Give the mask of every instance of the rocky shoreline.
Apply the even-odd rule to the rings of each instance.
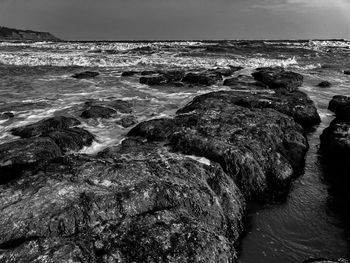
[[[197,96],[183,108],[179,109],[173,118],[160,118],[141,122],[132,128],[123,143],[108,148],[92,156],[74,153],[93,143],[94,135],[80,127],[80,118],[109,118],[117,116],[131,120],[133,116],[132,105],[124,101],[90,101],[78,107],[76,116],[57,116],[23,127],[14,128],[11,133],[22,138],[0,145],[0,210],[4,216],[0,218],[0,261],[6,262],[236,262],[238,257],[237,249],[244,227],[246,203],[252,200],[281,200],[288,193],[291,182],[302,171],[308,146],[305,129],[321,123],[314,104],[307,95],[297,89],[304,83],[302,75],[279,68],[259,68],[250,76],[229,77],[239,69],[229,68],[198,71],[174,70],[170,71],[126,72],[122,76],[140,75],[140,83],[151,85],[167,85],[175,87],[185,85],[210,85],[221,82],[232,89]],[[337,143],[325,143],[330,135],[323,135],[323,147],[330,148]],[[98,75],[91,73],[78,76],[94,77]],[[317,260],[309,262],[346,262]]]

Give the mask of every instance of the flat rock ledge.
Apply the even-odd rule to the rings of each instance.
[[[208,93],[197,97],[185,107],[179,110],[174,118],[154,119],[140,123],[129,132],[128,137],[119,145],[108,148],[93,156],[70,153],[70,149],[77,149],[92,143],[93,135],[78,127],[80,123],[77,119],[63,116],[47,119],[31,125],[14,129],[12,133],[23,138],[0,146],[0,169],[7,172],[8,177],[0,177],[0,235],[0,262],[119,262],[237,262],[237,249],[243,229],[246,201],[258,198],[268,200],[285,197],[291,182],[303,167],[308,145],[303,128],[317,124],[319,117],[313,103],[299,90],[279,89],[243,92],[235,90]],[[192,159],[202,157],[203,163]],[[101,105],[108,108],[112,105]]]

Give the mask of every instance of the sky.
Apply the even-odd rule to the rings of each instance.
[[[14,28],[47,31],[64,40],[119,40],[204,39],[300,39],[323,38],[343,38],[350,39],[350,0],[0,0],[0,25]]]

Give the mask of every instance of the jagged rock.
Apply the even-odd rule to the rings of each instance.
[[[119,100],[105,101],[101,101],[95,100],[89,101],[84,104],[84,109],[81,114],[81,117],[86,118],[109,118],[116,114],[118,112],[122,113],[129,114],[132,112],[132,106],[129,102],[121,100],[117,99]]]
[[[72,78],[81,79],[93,78],[99,75],[99,73],[98,72],[86,71],[85,72],[77,73],[73,75],[72,74]]]
[[[56,117],[48,118],[32,124],[25,126],[15,128],[11,130],[12,134],[18,136],[22,138],[41,137],[51,137],[61,149],[64,152],[71,150],[76,151],[81,149],[85,146],[90,146],[93,140],[94,140],[94,136],[89,132],[81,128],[75,127],[81,124],[79,120],[71,117],[58,116]]]
[[[139,73],[140,72],[134,71],[126,71],[121,74],[122,77],[126,77],[133,76]]]
[[[45,119],[35,123],[29,125],[18,127],[12,129],[11,132],[13,135],[22,137],[23,138],[27,138],[40,136],[44,136],[50,132],[52,132],[58,130],[63,130],[72,127],[80,125],[81,123],[80,121],[74,118],[70,117],[61,116],[58,116],[46,119]]]
[[[41,165],[54,158],[58,157],[62,155],[61,149],[56,145],[54,141],[47,137],[41,138],[36,138],[22,139],[0,145],[0,184],[4,184],[10,180],[14,179],[22,174],[26,168],[30,168],[39,165]]]
[[[0,120],[4,120],[13,118],[15,115],[11,112],[3,112],[1,113],[0,114]]]
[[[82,112],[80,116],[87,119],[90,118],[109,118],[115,114],[116,114],[116,110],[107,107],[95,105],[88,107],[87,109]]]
[[[144,70],[146,71],[142,71],[141,74],[143,76],[157,74],[158,72],[157,71],[149,70]]]
[[[136,124],[137,122],[137,118],[134,116],[131,115],[123,117],[121,119],[116,121],[116,124],[120,125],[125,128],[127,128]]]
[[[277,90],[273,93],[266,92],[256,93],[258,94],[253,93],[233,91],[222,91],[201,95],[194,98],[193,101],[177,112],[180,113],[184,113],[199,109],[203,110],[211,108],[213,104],[217,104],[218,99],[224,103],[224,105],[231,104],[237,105],[249,108],[255,108],[259,109],[266,108],[271,108],[294,118],[295,121],[305,127],[309,127],[320,123],[320,119],[316,107],[306,94],[300,91],[290,92],[283,90]]]
[[[151,85],[149,86],[155,85],[159,85],[166,84],[168,81],[166,77],[162,75],[157,75],[155,76],[144,76],[139,79],[139,82],[142,84]]]
[[[168,70],[166,71],[161,71],[160,73],[167,79],[167,83],[171,83],[183,81],[182,80],[185,74],[185,71],[183,70]]]
[[[289,71],[286,71],[282,68],[278,67],[272,68],[268,67],[266,68],[258,68],[257,71],[252,74],[252,75],[257,81],[261,81],[272,89],[277,89],[281,88],[285,89],[289,91],[294,91],[303,84],[303,76],[297,73]]]
[[[333,97],[329,104],[328,109],[334,112],[335,112],[336,115],[338,119],[346,120],[350,120],[350,97],[339,95],[337,95]]]
[[[186,74],[182,80],[183,82],[192,84],[197,85],[202,85],[209,86],[214,84],[217,82],[222,80],[222,75],[214,72],[206,71],[205,71],[200,73],[195,73],[191,72]]]
[[[145,143],[135,140],[126,140],[120,146],[108,148],[96,157],[80,156],[68,156],[50,164],[31,176],[5,185],[0,185],[0,209],[2,216],[0,220],[0,262],[9,262],[27,260],[38,262],[68,261],[73,262],[219,262],[233,262],[237,255],[236,248],[238,238],[241,233],[244,208],[244,199],[234,182],[215,163],[209,166],[175,153],[170,153],[166,148],[150,143]]]
[[[331,85],[332,84],[328,81],[324,81],[320,82],[317,86],[320,87],[330,87]]]
[[[250,76],[242,75],[237,76],[239,77],[228,78],[224,80],[223,85],[226,86],[236,86],[237,88],[244,89],[248,88],[255,89],[265,89],[269,88],[263,83],[258,81],[254,81],[256,80]]]
[[[277,195],[284,192],[288,187],[294,172],[299,171],[303,165],[303,159],[308,147],[307,141],[304,135],[303,130],[292,118],[271,109],[251,109],[239,106],[226,99],[225,93],[207,93],[202,101],[198,96],[188,107],[179,110],[177,116],[173,119],[156,119],[140,123],[129,132],[128,136],[138,136],[153,140],[164,141],[170,144],[172,149],[187,154],[191,154],[205,157],[214,162],[218,162],[223,168],[234,180],[247,197],[264,196],[272,191]]]

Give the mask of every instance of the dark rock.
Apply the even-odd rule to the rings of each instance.
[[[139,82],[142,84],[151,85],[149,86],[155,85],[159,85],[166,84],[168,81],[166,77],[162,75],[158,75],[156,76],[145,76],[140,78]]]
[[[320,82],[317,86],[320,87],[330,87],[331,85],[332,84],[328,81],[324,81]]]
[[[330,125],[324,130],[321,136],[321,147],[323,154],[327,156],[328,159],[333,159],[329,161],[335,160],[346,165],[350,164],[350,121],[344,121],[340,119],[336,118],[336,119],[332,121]]]
[[[4,184],[13,179],[14,179],[22,174],[26,168],[30,168],[39,165],[41,165],[54,158],[58,157],[62,155],[60,148],[56,145],[54,141],[49,138],[43,137],[45,138],[36,138],[22,139],[0,145],[0,184]],[[1,254],[0,257],[1,260]]]
[[[229,65],[230,69],[234,72],[239,71],[245,68],[240,66],[235,66]]]
[[[217,82],[222,80],[222,75],[214,72],[206,71],[205,72],[197,73],[193,73],[191,72],[186,74],[182,80],[184,82],[196,85],[202,85],[209,86],[214,84]]]
[[[50,41],[59,41],[61,40],[47,32],[41,32],[29,30],[23,30],[4,27],[0,27],[0,41],[15,41],[13,40],[20,41]]]
[[[142,71],[141,74],[143,76],[156,74],[159,72],[150,70],[144,70],[146,71]]]
[[[42,120],[36,123],[21,127],[18,127],[11,130],[12,134],[23,138],[40,137],[50,137],[60,147],[63,152],[70,150],[76,151],[81,149],[85,146],[90,146],[94,138],[92,134],[84,129],[75,127],[80,124],[80,121],[74,118],[61,116],[56,116],[58,117],[54,117]]]
[[[337,95],[333,97],[329,104],[328,109],[334,112],[335,112],[336,115],[338,119],[346,120],[350,120],[350,97],[339,95]]]
[[[86,71],[85,72],[77,73],[73,75],[72,74],[72,78],[81,79],[93,78],[99,75],[99,73],[98,72]]]
[[[89,101],[84,104],[84,108],[81,114],[81,117],[86,118],[109,118],[116,114],[117,114],[117,112],[121,113],[130,114],[132,111],[132,106],[129,102],[121,100],[117,99],[119,100],[105,101],[101,101],[95,100]]]
[[[345,69],[344,74],[349,75],[350,75],[350,70],[346,70]]]
[[[61,148],[63,152],[70,151],[70,150],[77,151],[81,149],[85,146],[90,146],[94,140],[94,136],[89,132],[81,128],[76,127],[74,128],[70,128],[63,130],[59,130],[48,133],[47,136],[55,141],[56,144]]]
[[[2,216],[0,220],[0,257],[2,262],[25,261],[105,262],[233,262],[237,257],[236,247],[238,238],[241,233],[244,208],[244,199],[234,182],[216,165],[205,165],[151,143],[145,143],[135,140],[126,140],[119,146],[106,149],[96,157],[80,156],[69,156],[52,163],[33,175],[0,187],[0,209]]]
[[[13,118],[15,115],[11,112],[3,112],[1,113],[0,114],[0,120],[4,120]]]
[[[128,136],[139,136],[151,140],[165,141],[171,145],[172,149],[187,154],[191,154],[205,157],[214,162],[218,162],[233,179],[247,197],[259,197],[272,194],[276,195],[283,194],[287,190],[293,174],[301,169],[303,165],[303,159],[308,147],[307,141],[304,135],[303,130],[292,118],[271,109],[251,109],[234,104],[228,99],[224,99],[231,93],[222,93],[218,92],[196,97],[189,107],[179,110],[177,116],[173,119],[162,119],[145,122],[139,124],[129,132]]]
[[[230,67],[228,68],[222,68],[210,69],[209,72],[213,72],[214,73],[219,74],[226,77],[231,76],[234,72],[243,69],[239,67],[233,68],[235,67]]]
[[[201,95],[194,98],[193,101],[177,112],[180,113],[185,113],[200,109],[201,110],[210,109],[213,104],[221,106],[217,102],[218,100],[222,101],[223,105],[233,104],[249,108],[263,109],[264,108],[271,108],[294,118],[294,120],[304,127],[308,127],[319,124],[321,120],[318,114],[316,107],[306,94],[300,91],[290,92],[282,90],[277,90],[273,93],[268,93],[262,92],[257,94],[253,93],[233,91],[222,91]]]
[[[88,107],[87,109],[82,112],[80,116],[87,119],[90,118],[109,118],[115,114],[116,114],[116,110],[107,107],[95,105]]]
[[[257,81],[255,81],[255,79],[250,76],[242,75],[237,76],[239,77],[228,78],[224,80],[223,85],[226,86],[234,86],[238,88],[247,89],[247,88],[256,89],[267,89],[268,87],[268,86],[261,82]]]
[[[181,82],[185,74],[185,71],[181,70],[169,70],[167,71],[161,71],[160,73],[166,78],[168,83]]]
[[[127,77],[135,75],[139,73],[140,72],[134,71],[126,71],[122,73],[121,76],[123,77]]]
[[[286,71],[282,68],[278,67],[275,68],[258,68],[257,71],[252,74],[253,77],[258,81],[260,81],[267,85],[272,89],[277,89],[281,88],[285,89],[289,91],[294,91],[303,84],[303,76],[297,73]]]
[[[120,125],[125,128],[127,128],[136,124],[137,122],[137,118],[134,116],[131,115],[123,117],[121,119],[116,121],[116,124]]]
[[[60,116],[56,116],[58,117],[54,117],[42,120],[38,122],[25,126],[14,128],[11,131],[12,135],[19,136],[23,138],[27,138],[40,136],[44,136],[50,132],[52,132],[58,130],[62,130],[82,124],[80,122],[80,121],[74,118],[70,117]]]

